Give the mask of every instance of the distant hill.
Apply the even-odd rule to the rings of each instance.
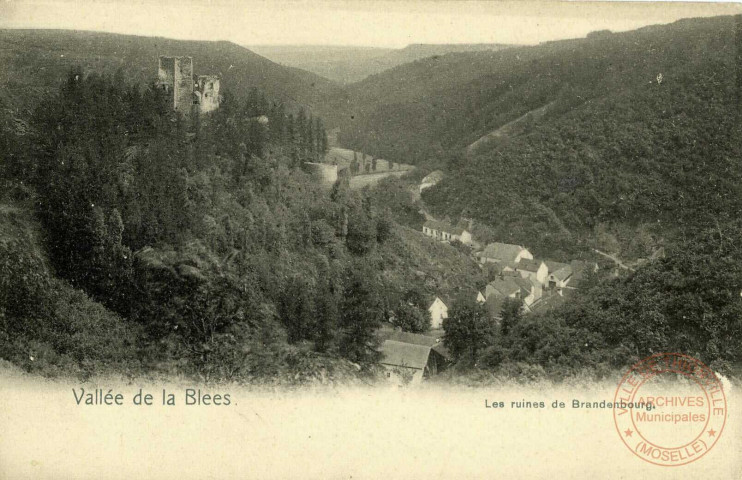
[[[452,53],[403,65],[349,86],[351,101],[339,136],[341,145],[398,162],[417,164],[448,170],[446,179],[424,193],[423,198],[435,215],[470,216],[494,228],[493,236],[549,253],[596,245],[631,258],[642,257],[665,238],[702,223],[733,217],[742,211],[742,176],[740,135],[739,18],[729,16],[686,20],[624,33],[596,32],[585,38],[491,52]]]
[[[267,45],[248,46],[253,51],[279,64],[299,68],[316,74],[341,84],[353,83],[379,71],[381,67],[377,66],[382,58],[395,50],[382,48],[343,46]]]
[[[413,44],[400,49],[346,46],[280,46],[262,45],[248,47],[253,51],[280,64],[304,69],[342,84],[350,84],[397,66],[424,58],[453,52],[472,51],[496,51],[508,47],[508,45],[496,44]]]
[[[26,109],[32,107],[44,91],[55,91],[71,67],[80,66],[86,71],[113,74],[120,68],[128,80],[145,83],[156,80],[159,55],[188,55],[194,58],[195,74],[218,74],[222,76],[222,86],[238,97],[243,98],[251,87],[258,87],[270,98],[279,99],[294,107],[301,106],[313,109],[331,99],[342,97],[342,90],[332,82],[320,76],[298,69],[279,65],[245,48],[229,42],[187,41],[106,33],[52,30],[0,30],[0,86],[8,103],[15,108]]]

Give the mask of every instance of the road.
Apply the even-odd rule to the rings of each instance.
[[[625,269],[629,271],[635,271],[635,269],[626,265],[619,259],[615,256],[601,251],[597,249],[593,249],[594,251],[600,255],[605,257],[611,260],[617,265],[621,268]]]

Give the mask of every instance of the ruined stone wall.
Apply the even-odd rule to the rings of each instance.
[[[158,80],[157,85],[166,91],[171,95],[170,100],[171,104],[171,108],[175,108],[173,92],[175,81],[174,82],[175,70],[175,58],[160,56],[159,58],[158,73]]]
[[[220,83],[219,78],[214,75],[202,75],[198,77],[196,84],[196,96],[199,102],[199,109],[200,113],[207,113],[215,110],[219,107],[220,99],[219,95]]]
[[[175,57],[159,56],[158,81],[158,85],[165,89],[169,93],[172,103],[172,108],[186,115],[190,114],[193,101],[193,62],[192,57]]]
[[[189,115],[191,111],[194,84],[193,79],[193,62],[192,57],[176,57],[175,62],[175,84],[174,107],[176,111],[179,111],[185,115]]]

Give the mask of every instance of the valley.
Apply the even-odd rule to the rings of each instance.
[[[723,372],[739,362],[742,181],[738,60],[738,17],[692,18],[621,33],[607,31],[530,46],[496,44],[412,45],[402,49],[290,47],[256,47],[257,53],[231,42],[183,40],[77,31],[0,30],[0,182],[0,272],[0,354],[16,366],[45,375],[89,375],[95,370],[289,385],[390,380],[404,384],[435,376],[450,382],[524,377],[563,379],[578,375],[602,375],[653,351],[689,351]],[[422,353],[411,373],[404,370],[411,352]]]

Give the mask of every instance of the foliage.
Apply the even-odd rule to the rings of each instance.
[[[378,281],[378,265],[363,258],[394,236],[395,226],[388,215],[376,209],[366,195],[340,187],[331,196],[299,168],[304,161],[315,161],[328,148],[322,121],[301,109],[296,116],[286,113],[281,103],[269,101],[260,90],[251,89],[244,103],[226,92],[220,109],[210,115],[187,118],[171,111],[161,90],[152,85],[142,90],[126,83],[122,76],[86,75],[79,69],[71,71],[57,95],[49,96],[31,118],[32,135],[13,152],[26,167],[3,172],[3,181],[34,184],[37,214],[50,241],[45,246],[57,279],[42,269],[36,258],[2,251],[3,281],[1,293],[3,312],[3,339],[17,337],[15,352],[24,338],[44,345],[50,356],[76,352],[69,360],[80,364],[102,358],[140,359],[209,380],[275,378],[313,363],[324,369],[347,361],[374,362],[378,356],[375,332],[383,316],[384,292]],[[90,342],[48,333],[64,327],[57,317],[87,315],[73,328],[89,329]],[[74,288],[60,297],[50,293],[68,281]]]
[[[443,340],[455,361],[465,359],[471,361],[477,358],[479,354],[488,346],[493,344],[497,335],[496,323],[490,318],[483,306],[473,302],[462,302],[453,305],[448,314],[448,318],[443,320],[443,328],[445,332]]]
[[[93,301],[86,294],[51,276],[43,259],[36,256],[27,248],[27,244],[12,240],[0,241],[0,356],[28,369],[46,375],[53,375],[63,372],[85,378],[94,373],[102,374],[125,370],[132,372],[140,370],[140,361],[137,354],[138,329]]]
[[[516,327],[522,318],[523,303],[521,299],[508,298],[504,300],[501,311],[501,317],[500,330],[502,335],[506,335]]]
[[[736,19],[730,16],[705,19],[690,19],[624,33],[590,35],[587,39],[567,40],[493,52],[458,53],[412,63],[370,78],[351,87],[351,107],[356,115],[354,123],[342,127],[341,141],[349,148],[363,148],[374,156],[446,170],[447,178],[421,195],[431,213],[441,218],[466,216],[491,228],[497,241],[524,244],[543,257],[566,258],[594,247],[620,254],[622,258],[645,258],[664,241],[682,237],[695,228],[704,228],[708,217],[733,218],[741,208],[742,170],[736,160],[742,153],[738,101]],[[466,148],[495,131],[495,135],[464,155]]]
[[[423,333],[429,330],[431,326],[431,319],[429,313],[428,315],[424,308],[422,309],[411,303],[405,302],[401,302],[396,310],[395,325],[399,326],[404,331],[416,333]]]
[[[546,375],[559,379],[589,370],[622,369],[647,356],[661,352],[681,352],[695,357],[725,374],[741,360],[742,316],[742,271],[740,267],[742,231],[740,222],[702,231],[671,246],[666,257],[647,263],[628,276],[597,282],[587,282],[570,300],[554,310],[538,314],[522,315],[518,313],[519,305],[515,301],[503,308],[501,336],[476,336],[488,339],[479,345],[481,354],[464,357],[460,352],[473,340],[457,343],[458,339],[472,332],[475,327],[462,328],[459,311],[449,312],[454,322],[444,322],[448,347],[464,365],[475,362],[478,368],[509,376],[527,366],[537,366]],[[474,325],[470,313],[464,325]]]

